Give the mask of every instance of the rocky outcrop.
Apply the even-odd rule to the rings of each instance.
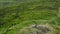
[[[36,25],[31,28],[36,28],[37,30],[32,31],[28,34],[45,34],[49,32],[50,31],[51,31],[48,27],[40,26],[38,25]]]

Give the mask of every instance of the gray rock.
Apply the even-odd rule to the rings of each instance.
[[[31,32],[33,33],[31,34],[44,34],[50,31],[50,29],[48,27],[36,25],[31,28],[36,28],[37,29],[42,31]]]

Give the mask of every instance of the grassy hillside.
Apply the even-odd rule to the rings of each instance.
[[[32,25],[38,24],[38,25],[46,25],[47,24],[47,26],[52,27],[54,29],[52,30],[53,32],[49,34],[60,34],[60,9],[59,8],[60,8],[60,5],[59,4],[60,4],[60,1],[59,0],[54,0],[54,1],[50,0],[48,1],[48,0],[34,0],[30,2],[23,2],[23,3],[18,3],[17,5],[15,4],[14,5],[10,5],[6,7],[0,8],[0,34],[29,34],[24,32],[24,31],[23,32],[21,32],[22,29],[25,29],[25,27],[30,27]],[[27,32],[27,30],[25,30]],[[29,31],[29,30],[28,31]]]

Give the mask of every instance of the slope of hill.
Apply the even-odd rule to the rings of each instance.
[[[25,27],[30,27],[32,25],[39,24],[37,25],[42,25],[49,24],[47,26],[51,27],[55,30],[51,30],[53,31],[52,34],[60,34],[60,18],[59,13],[60,15],[60,8],[59,10],[60,4],[59,6],[60,2],[59,0],[53,0],[55,1],[49,0],[50,1],[46,0],[45,1],[43,0],[34,0],[30,2],[26,2],[26,1],[22,3],[18,3],[16,6],[16,4],[8,6],[9,7],[0,8],[0,34],[29,34],[27,32],[30,30],[26,31],[25,29],[26,33],[23,31],[22,33],[21,30],[27,28]],[[50,34],[51,34],[51,33],[50,32]]]

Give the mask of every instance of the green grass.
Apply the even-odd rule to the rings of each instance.
[[[47,23],[56,30],[57,30],[58,34],[60,34],[59,31],[60,33],[60,17],[58,16],[59,14],[58,8],[60,8],[57,6],[60,6],[57,2],[56,4],[58,4],[56,7],[55,2],[47,2],[49,1],[45,2],[42,2],[38,0],[34,0],[36,1],[32,0],[35,2],[20,3],[16,5],[15,4],[13,5],[7,6],[9,7],[0,8],[0,13],[2,16],[0,18],[4,24],[2,26],[0,29],[0,34],[6,33],[7,34],[22,34],[18,32],[25,27],[28,27],[37,23],[38,24],[43,25],[41,24],[46,24]],[[55,17],[56,17],[56,18],[55,19]],[[11,28],[11,29],[10,30],[10,28]],[[6,31],[6,32],[5,33],[5,31]]]

